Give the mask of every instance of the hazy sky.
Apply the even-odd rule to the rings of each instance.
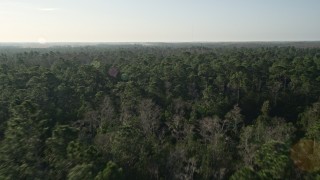
[[[143,42],[166,41],[170,42],[181,41],[289,41],[320,40],[320,0],[0,0],[0,42],[126,42]]]

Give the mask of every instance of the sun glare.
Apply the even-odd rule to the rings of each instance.
[[[42,38],[38,38],[38,43],[41,44],[46,44],[47,42],[47,40],[46,39],[41,37]]]

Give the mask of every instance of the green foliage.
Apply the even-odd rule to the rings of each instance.
[[[319,48],[276,47],[259,45],[253,48],[243,48],[206,44],[183,44],[175,45],[163,44],[159,46],[123,45],[64,48],[59,47],[39,49],[0,48],[0,179],[230,179],[319,179],[317,145],[320,140],[320,63]],[[308,151],[304,151],[303,146],[292,146],[292,142],[300,142],[299,139],[309,139]],[[307,156],[306,169],[297,159]],[[301,151],[289,154],[290,147],[298,147]]]
[[[261,112],[263,116],[269,116],[270,110],[270,105],[269,101],[265,101],[262,106],[261,111]]]
[[[91,164],[79,164],[81,165],[77,165],[69,171],[67,178],[69,180],[73,180],[86,179],[88,180],[93,179],[93,175],[92,173],[93,165]]]
[[[289,149],[285,144],[277,142],[272,142],[272,141],[265,144],[256,152],[254,160],[254,163],[258,171],[257,172],[258,176],[263,179],[283,179],[287,177],[290,164]]]
[[[11,179],[11,178],[16,179],[24,178],[29,179],[33,177],[36,178],[40,178],[44,176],[44,171],[38,171],[44,161],[43,157],[44,143],[45,136],[48,129],[49,124],[45,114],[42,112],[40,107],[33,103],[29,101],[24,101],[22,104],[15,106],[12,113],[12,117],[8,121],[4,139],[1,143],[0,150],[1,153],[0,160],[1,163],[0,174],[4,175]]]
[[[312,107],[308,108],[301,116],[301,124],[302,124],[304,129],[306,132],[306,136],[319,142],[320,140],[320,102],[316,102],[318,103],[314,103]]]
[[[95,178],[95,180],[120,180],[124,178],[124,174],[122,168],[119,168],[114,162],[110,161],[109,161],[106,166],[104,170],[98,173],[98,174]]]
[[[48,138],[46,141],[46,146],[45,157],[50,166],[50,177],[54,178],[55,179],[61,179],[65,177],[68,171],[72,166],[73,165],[72,160],[68,158],[67,153],[67,147],[70,141],[71,141],[76,137],[78,132],[77,129],[71,127],[67,125],[57,125],[52,132],[52,137]]]
[[[231,179],[285,179],[289,177],[289,173],[291,169],[290,163],[291,163],[289,155],[289,148],[285,144],[275,141],[271,141],[266,143],[255,152],[252,164],[252,167],[246,167],[242,168],[232,175]]]
[[[231,176],[230,180],[241,180],[256,179],[260,179],[259,175],[257,175],[257,173],[252,169],[245,167],[237,171]]]

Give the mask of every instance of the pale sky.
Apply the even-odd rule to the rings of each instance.
[[[0,0],[0,42],[127,42],[179,42],[202,41],[210,42],[225,41],[313,41],[320,40],[320,0]]]

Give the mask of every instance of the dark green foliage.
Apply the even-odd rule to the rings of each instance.
[[[87,179],[93,179],[92,171],[93,167],[93,165],[92,164],[79,164],[81,165],[77,165],[70,170],[67,177],[68,180],[72,180]]]
[[[285,144],[271,141],[265,144],[257,151],[254,159],[254,163],[258,176],[262,178],[263,179],[285,179],[285,177],[287,177],[290,164],[289,151],[288,147]]]
[[[103,171],[99,172],[97,176],[96,175],[95,180],[122,180],[123,178],[124,177],[122,168],[119,168],[114,162],[110,161],[109,161],[106,166],[104,170],[103,168]]]
[[[301,123],[306,132],[306,137],[319,141],[320,139],[320,102],[319,102],[312,104],[312,107],[308,108],[301,116]]]
[[[320,178],[318,167],[314,167],[311,171],[300,166],[298,161],[292,160],[290,154],[292,145],[302,139],[318,144],[320,140],[320,48],[269,47],[244,48],[216,47],[199,44],[191,47],[187,45],[157,46],[146,46],[137,45],[80,47],[75,48],[22,49],[16,48],[0,49],[0,179],[140,179],[309,179]],[[303,152],[307,155],[311,154],[314,159],[318,158],[318,152]],[[295,152],[294,157],[301,158],[300,152]],[[312,145],[312,150],[319,150]]]

